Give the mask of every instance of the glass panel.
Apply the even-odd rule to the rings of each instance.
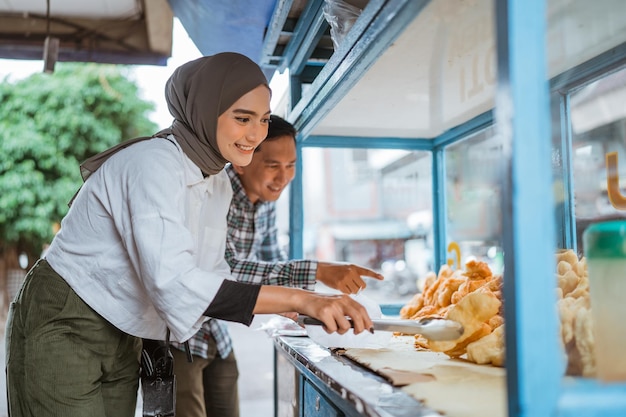
[[[626,342],[626,332],[620,336],[619,330],[624,327],[618,317],[623,317],[626,310],[618,310],[624,304],[620,297],[610,295],[624,293],[622,275],[624,264],[617,263],[617,268],[611,271],[615,255],[623,256],[623,238],[613,240],[610,234],[601,236],[594,242],[602,248],[615,251],[605,266],[603,251],[596,252],[597,247],[584,248],[583,234],[590,226],[602,221],[626,218],[626,201],[623,197],[626,169],[617,162],[620,155],[624,159],[626,126],[624,104],[626,81],[626,73],[623,69],[594,80],[570,92],[566,99],[566,123],[556,115],[557,102],[553,102],[553,139],[559,133],[566,139],[571,132],[571,148],[567,148],[557,141],[553,157],[554,172],[558,175],[559,163],[565,172],[555,184],[557,215],[562,214],[560,221],[563,251],[558,251],[556,270],[559,299],[557,303],[564,347],[567,354],[566,375],[601,378],[619,368],[620,350],[614,359],[609,351]],[[549,77],[558,76],[556,86],[576,83],[577,78],[611,65],[623,55],[623,46],[626,32],[626,22],[622,17],[626,11],[626,3],[619,0],[607,0],[596,2],[581,0],[548,0],[548,31],[547,36]]]
[[[440,1],[430,1],[394,42],[392,47],[387,48],[350,90],[323,119],[313,132],[317,135],[350,135],[370,137],[433,138],[493,108],[496,79],[496,54],[493,18],[495,4],[493,0],[468,1],[460,0]]]
[[[599,1],[577,0],[550,0],[547,2],[548,10],[547,47],[549,76],[552,77],[572,68],[624,42],[624,35],[626,31],[626,21],[623,17],[626,12],[626,3],[622,0],[605,0]]]
[[[620,206],[620,201],[626,193],[626,108],[623,104],[626,100],[626,69],[623,69],[587,85],[570,96],[573,151],[572,151],[576,225],[579,252],[583,254],[582,234],[589,224],[604,220],[626,217],[626,207]],[[607,184],[607,156],[614,154],[618,162],[615,180],[619,185],[613,196],[609,195]]]
[[[499,176],[500,164],[503,157],[501,139],[495,135],[493,127],[485,130],[447,148],[445,152],[447,215],[447,245],[453,242],[459,245],[461,259],[455,259],[455,254],[451,253],[451,260],[457,263],[457,267],[464,269],[465,263],[471,259],[487,262],[494,274],[502,274],[501,222],[500,209],[500,181]]]
[[[396,150],[305,148],[303,152],[304,204],[304,257],[328,261],[344,261],[364,266],[383,273],[386,278],[382,283],[369,278],[365,295],[382,303],[405,302],[417,292],[416,279],[432,268],[432,162],[430,153]],[[319,291],[331,292],[327,287]]]
[[[624,247],[624,222],[626,214],[626,109],[623,104],[626,99],[626,69],[623,68],[594,81],[570,94],[570,114],[572,137],[572,159],[576,225],[579,256],[585,255],[585,262],[580,262],[582,272],[578,285],[568,285],[572,276],[571,271],[559,265],[559,285],[563,292],[563,302],[559,306],[561,313],[566,302],[577,308],[572,337],[576,344],[569,343],[567,347],[578,352],[581,360],[573,360],[570,352],[567,374],[595,377],[605,381],[624,381],[626,377],[626,363],[623,359],[623,348],[626,338],[622,319],[626,313],[623,295],[626,290],[624,271],[626,267],[626,251]],[[591,235],[586,248],[582,237],[586,229]],[[584,284],[589,290],[584,292],[587,300],[577,294]],[[619,222],[604,223],[610,220],[623,220]]]

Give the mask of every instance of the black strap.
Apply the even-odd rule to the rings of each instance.
[[[191,363],[193,362],[193,358],[190,350],[189,343],[187,340],[186,342],[184,342],[185,351],[186,353],[188,362]]]

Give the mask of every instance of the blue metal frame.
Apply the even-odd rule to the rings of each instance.
[[[291,107],[293,107],[302,99],[302,82],[299,74],[308,58],[307,54],[300,53],[300,54],[291,53],[286,57],[281,70],[288,66],[295,74],[291,76]],[[356,42],[361,33],[365,31],[373,18],[377,15],[385,0],[371,0],[362,12],[341,45],[350,45]],[[333,52],[333,55],[317,77],[315,83],[319,84],[320,80],[324,79],[334,72],[329,69],[333,68],[344,59],[348,51],[347,47],[341,48]],[[305,27],[311,26],[313,20],[319,17],[305,11],[299,19],[299,23]],[[312,2],[308,6],[319,11],[322,3],[318,2]],[[312,50],[310,45],[305,48],[308,54]],[[320,26],[318,26],[316,30],[319,35]],[[313,40],[310,36],[308,40]],[[295,42],[300,42],[297,38]],[[328,27],[325,23],[323,26]]]
[[[453,128],[433,139],[425,138],[373,137],[314,135],[307,137],[305,141],[300,134],[297,142],[297,165],[302,167],[302,149],[309,147],[330,148],[399,149],[414,151],[428,151],[432,153],[432,172],[433,184],[432,191],[433,211],[434,265],[441,265],[446,262],[447,254],[446,242],[445,191],[445,151],[446,147],[486,128],[493,124],[493,111],[488,111],[474,118],[460,126]],[[303,209],[302,202],[303,180],[299,170],[292,183],[290,206],[291,213],[290,226],[294,232],[290,234],[290,250],[293,257],[302,258]]]
[[[588,61],[554,77],[550,82],[550,89],[564,93],[570,93],[584,84],[592,80],[616,70],[626,65],[626,42],[614,47]]]
[[[446,207],[447,207],[445,190],[446,184],[445,151],[446,147],[452,144],[463,140],[469,136],[485,129],[493,124],[493,111],[488,111],[468,121],[462,125],[453,128],[445,132],[433,140],[432,178],[433,178],[432,194],[433,208],[433,229],[434,265],[442,265],[446,263],[447,255],[447,228]]]
[[[293,0],[278,0],[276,3],[270,22],[269,21],[267,32],[264,38],[261,54],[261,64],[265,67],[269,65],[280,36],[281,32],[288,17],[289,12],[293,4]],[[282,64],[285,60],[281,58],[281,62],[276,67],[281,67],[281,72],[284,71]]]
[[[433,150],[432,163],[432,172],[433,180],[432,191],[433,213],[433,243],[434,255],[433,259],[435,270],[439,270],[435,265],[443,265],[447,257],[446,239],[447,233],[446,216],[445,209],[446,211],[445,174],[445,146],[440,146]]]
[[[559,95],[557,101],[560,124],[560,135],[561,139],[560,152],[562,160],[560,176],[559,180],[563,186],[563,199],[562,204],[557,204],[557,228],[561,231],[557,235],[557,243],[560,248],[570,248],[577,252],[576,226],[575,217],[575,201],[572,154],[572,139],[571,128],[569,95],[563,96]]]
[[[316,38],[320,29],[324,24],[324,19],[321,10],[323,4],[323,0],[312,0],[307,2],[305,9],[302,12],[294,29],[293,36],[287,46],[283,56],[283,64],[278,68],[282,73],[288,66],[291,72],[298,73],[302,68],[306,60],[310,53],[314,48],[319,38]]]
[[[433,139],[417,138],[413,139],[389,137],[378,137],[374,138],[370,137],[346,136],[336,137],[338,136],[310,136],[300,144],[303,147],[343,148],[347,148],[384,149],[393,149],[432,151],[433,145]]]
[[[313,126],[331,109],[356,82],[365,71],[420,12],[430,0],[371,0],[358,18],[345,40],[352,48],[343,47],[336,51],[317,77],[311,88],[313,93],[305,98],[301,96],[300,85],[290,87],[291,99],[295,105],[290,113],[289,118],[299,132],[297,140],[297,164],[302,167],[302,148]],[[298,170],[291,184],[290,203],[290,257],[301,258],[303,254],[303,212],[302,179],[301,170]],[[295,57],[295,53],[286,51],[283,66],[301,65],[297,62],[291,62]],[[363,146],[374,146],[377,141],[374,137],[357,141]],[[315,18],[306,13],[301,17],[302,25],[310,25]],[[309,5],[313,9],[319,8],[319,0]],[[291,77],[291,82],[297,82],[297,77]],[[302,55],[297,56],[301,59],[306,58]],[[321,137],[318,143],[323,143]]]
[[[378,0],[373,0],[365,9],[346,39],[348,41],[358,37],[350,49],[342,48],[333,55],[314,82],[311,88],[311,93],[299,100],[290,114],[290,119],[295,125],[305,139],[311,133],[311,129],[334,107],[363,74],[384,51],[414,19],[428,2],[428,0],[389,0],[385,2]],[[371,18],[366,32],[364,27],[358,25]]]
[[[304,232],[303,184],[302,169],[296,169],[294,178],[290,184],[289,207],[290,216],[289,221],[289,233],[290,237],[289,244],[289,253],[291,258],[300,259],[303,257],[303,230]],[[299,135],[296,142],[296,167],[302,167],[302,152],[301,139]]]
[[[557,103],[560,123],[560,131],[561,143],[560,150],[562,158],[562,171],[560,177],[564,187],[564,193],[565,199],[557,212],[557,228],[561,227],[558,235],[560,247],[572,249],[577,252],[577,230],[575,218],[575,185],[573,176],[572,145],[572,136],[570,116],[570,98],[571,94],[583,87],[588,83],[626,66],[626,43],[622,43],[606,52],[555,77],[550,82],[550,89],[553,93],[553,101]]]
[[[496,28],[498,71],[498,85],[495,110],[497,131],[510,146],[505,146],[505,153],[502,180],[503,198],[502,205],[503,223],[505,323],[508,415],[535,417],[555,415],[559,388],[563,372],[558,339],[559,331],[555,307],[553,254],[556,246],[550,237],[554,236],[553,195],[551,187],[551,143],[549,131],[549,104],[545,42],[545,2],[541,0],[503,0],[496,3]]]
[[[560,348],[557,316],[554,306],[554,251],[556,246],[575,247],[575,231],[569,114],[569,94],[585,83],[626,64],[626,43],[548,81],[546,70],[545,35],[545,0],[501,0],[496,2],[496,19],[498,47],[498,84],[495,109],[433,139],[380,138],[307,136],[313,128],[355,83],[376,58],[420,11],[427,2],[391,1],[380,7],[375,18],[371,19],[372,33],[358,38],[352,49],[342,51],[341,61],[325,67],[313,86],[311,95],[297,104],[290,116],[300,130],[297,164],[302,165],[302,148],[307,147],[325,147],[430,150],[433,154],[433,193],[436,263],[440,265],[445,256],[445,187],[445,147],[495,123],[498,133],[509,140],[502,168],[503,192],[502,206],[504,252],[513,256],[505,256],[505,300],[508,412],[509,417],[580,416],[626,416],[626,383],[606,384],[583,378],[563,379],[564,369]],[[560,219],[566,226],[557,237],[554,212],[551,155],[549,90],[560,95],[556,110],[561,120],[560,133],[562,140],[562,173],[557,173],[567,188],[563,194],[568,197],[560,211]],[[292,248],[301,249],[292,252],[297,258],[302,252],[302,177],[298,174],[292,185],[292,230],[301,232],[292,235]],[[394,21],[403,23],[391,31]],[[369,55],[367,48],[376,50]]]
[[[493,124],[493,112],[491,110],[477,116],[470,120],[445,132],[441,135],[434,139],[434,149],[438,148],[442,149],[453,143],[457,142],[461,139],[481,131]]]

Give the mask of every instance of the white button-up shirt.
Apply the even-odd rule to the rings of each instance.
[[[224,279],[231,279],[230,269],[224,258],[227,222],[226,218],[232,195],[230,181],[224,171],[206,178],[170,135],[170,140],[158,138],[141,141],[116,153],[88,178],[73,203],[46,255],[50,265],[90,307],[122,331],[138,337],[163,339],[168,326],[175,340],[184,341],[192,336],[206,319],[203,314],[213,299]]]

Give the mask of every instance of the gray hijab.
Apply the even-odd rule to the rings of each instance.
[[[170,134],[174,135],[184,152],[201,170],[206,176],[218,173],[228,161],[221,155],[216,141],[217,118],[242,96],[261,85],[269,86],[266,78],[259,66],[245,56],[237,53],[226,52],[197,59],[189,62],[177,68],[167,82],[165,89],[165,97],[170,112],[174,118],[172,126],[157,133],[152,137],[165,137]],[[148,137],[140,137],[123,142],[86,160],[81,166],[81,174],[85,180],[111,156],[118,151]]]

